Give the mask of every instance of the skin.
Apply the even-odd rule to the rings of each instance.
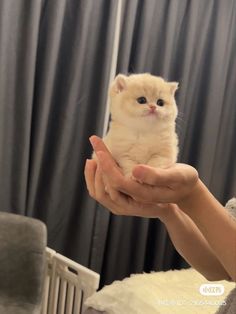
[[[213,196],[200,179],[196,170],[188,165],[178,163],[166,169],[155,168],[144,165],[138,165],[133,168],[132,177],[125,177],[100,138],[92,136],[90,140],[98,160],[87,160],[85,168],[85,177],[88,190],[90,195],[113,213],[117,215],[123,215],[158,218],[164,223],[177,250],[189,263],[193,267],[201,273],[209,280],[219,280],[224,279],[236,281],[236,222]]]

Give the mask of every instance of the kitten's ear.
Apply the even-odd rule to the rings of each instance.
[[[115,93],[119,93],[126,89],[127,86],[126,81],[127,77],[125,75],[121,74],[120,74],[118,75],[117,75],[114,81],[111,86],[111,91]]]
[[[174,95],[179,86],[179,83],[177,82],[170,82],[168,83],[170,88],[170,92],[173,96]]]

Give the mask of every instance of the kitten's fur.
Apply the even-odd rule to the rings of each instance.
[[[119,74],[115,79],[110,88],[111,108],[111,120],[108,133],[104,138],[104,141],[116,161],[123,170],[124,174],[130,176],[132,172],[133,167],[138,164],[146,164],[155,167],[167,167],[176,162],[178,151],[178,141],[175,129],[175,120],[177,116],[177,108],[174,95],[178,87],[178,83],[174,82],[169,83],[160,77],[154,76],[146,73],[144,74],[136,74],[128,76]],[[146,103],[140,104],[140,96],[146,99]],[[164,105],[160,100],[164,100]],[[143,98],[141,102],[145,102]],[[159,106],[157,103],[159,98]]]

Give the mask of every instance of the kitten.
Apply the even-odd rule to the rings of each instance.
[[[103,138],[106,145],[126,176],[131,176],[133,167],[138,164],[146,164],[155,167],[159,167],[163,168],[168,167],[176,162],[178,151],[178,139],[175,130],[175,120],[177,116],[177,108],[174,95],[178,87],[178,83],[174,82],[169,83],[160,77],[154,76],[145,72],[144,74],[135,74],[128,76],[119,74],[111,85],[109,93],[111,101],[111,119],[108,134]]]
[[[233,218],[236,219],[236,199],[235,197],[231,199],[226,203],[225,207]]]

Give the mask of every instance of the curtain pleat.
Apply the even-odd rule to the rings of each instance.
[[[10,1],[0,1],[0,166],[0,190],[1,210],[10,211],[24,214],[26,205],[29,161],[30,142],[32,111],[32,102],[34,90],[35,64],[36,59],[41,7],[41,1],[30,2],[9,0]]]
[[[224,2],[220,1],[174,1],[151,0],[147,1],[124,1],[125,15],[129,19],[124,18],[118,60],[117,72],[129,73],[138,72],[149,72],[153,74],[162,76],[170,81],[178,81],[180,85],[177,95],[177,102],[179,110],[179,115],[177,119],[177,130],[179,135],[180,147],[179,161],[189,163],[197,168],[202,179],[209,188],[223,204],[236,193],[235,186],[236,182],[235,171],[235,146],[232,141],[235,136],[235,121],[236,117],[235,88],[236,84],[235,71],[235,29],[236,25],[235,16],[235,1]],[[102,271],[102,284],[123,278],[131,273],[138,272],[142,269],[146,271],[188,267],[188,265],[178,254],[171,243],[165,227],[156,219],[131,218],[128,222],[127,217],[114,217],[110,223]],[[139,223],[138,228],[136,223],[137,219]],[[132,240],[135,235],[137,240]]]
[[[1,150],[0,157],[1,190],[0,192],[1,210],[9,211],[39,218],[46,223],[48,231],[48,246],[49,246],[88,267],[91,254],[97,209],[97,203],[89,197],[85,185],[83,172],[85,160],[91,156],[91,147],[87,138],[93,134],[102,134],[111,62],[116,12],[116,1],[97,0],[80,0],[30,1],[20,0],[16,2],[1,0],[0,5],[0,108],[1,112],[0,139]]]

